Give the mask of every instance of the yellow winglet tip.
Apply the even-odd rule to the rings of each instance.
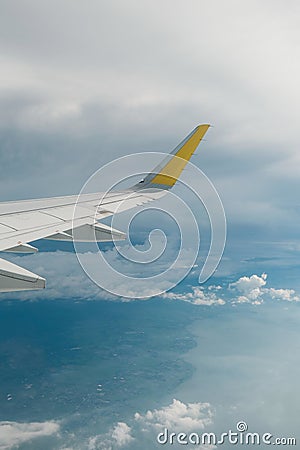
[[[206,129],[206,130],[213,125],[209,124],[199,124],[196,128],[197,130],[201,128]]]
[[[151,184],[157,184],[171,187],[175,184],[179,177],[182,171],[188,162],[198,146],[206,132],[210,126],[209,124],[201,124],[196,127],[179,145],[172,153],[172,158],[167,162],[165,166],[161,168],[159,172],[155,175],[151,181]]]

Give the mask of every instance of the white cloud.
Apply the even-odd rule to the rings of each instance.
[[[121,447],[122,446],[128,445],[133,439],[131,435],[131,429],[126,423],[122,422],[118,422],[118,423],[114,428],[112,434],[112,438],[115,442],[117,446]]]
[[[131,428],[126,423],[122,422],[118,422],[113,428],[112,430],[104,435],[98,435],[90,437],[88,441],[88,450],[112,450],[116,448],[127,447],[134,439],[131,434]]]
[[[267,274],[263,273],[261,276],[253,275],[249,277],[245,276],[230,284],[229,289],[237,290],[236,291],[241,294],[232,302],[237,303],[251,303],[255,305],[260,305],[266,300],[270,299],[274,300],[295,301],[300,301],[300,298],[293,289],[278,289],[265,287],[267,282]]]
[[[207,287],[200,286],[195,286],[191,287],[191,291],[183,293],[169,292],[162,295],[163,298],[185,301],[195,305],[205,305],[203,306],[222,305],[226,304],[228,295],[231,299],[231,303],[235,305],[237,304],[248,303],[255,305],[260,305],[266,301],[279,300],[292,302],[300,301],[300,296],[292,289],[278,289],[271,287],[266,287],[267,281],[267,274],[263,272],[260,276],[255,274],[241,277],[236,281],[231,283],[226,287],[211,285]],[[232,293],[237,292],[237,296],[232,298]]]
[[[7,450],[36,438],[44,437],[59,434],[60,426],[57,422],[53,421],[40,422],[22,423],[15,422],[9,421],[2,421],[0,424],[0,450]]]
[[[90,437],[88,441],[88,450],[110,450],[131,446],[137,447],[139,442],[148,442],[153,445],[156,441],[157,433],[166,428],[171,432],[199,432],[213,423],[213,414],[211,405],[208,403],[185,403],[174,398],[171,404],[158,409],[149,410],[144,414],[137,412],[134,415],[129,421],[130,426],[124,422],[118,422],[109,432]],[[198,447],[204,449],[215,448],[211,446]]]
[[[245,276],[241,278],[235,282],[230,284],[229,287],[236,290],[242,294],[238,297],[237,301],[238,303],[251,302],[256,302],[256,304],[260,303],[263,292],[262,288],[266,283],[267,276],[264,272],[261,276],[253,275],[249,277]]]
[[[273,299],[289,301],[300,301],[300,298],[293,289],[277,289],[271,288],[267,290],[267,292],[270,296]]]
[[[163,428],[167,428],[171,431],[178,432],[182,431],[184,432],[201,430],[213,423],[212,422],[213,414],[209,403],[188,403],[186,404],[174,398],[173,402],[169,405],[160,409],[148,410],[145,414],[135,413],[135,421],[143,428],[154,428],[158,430]]]
[[[171,292],[163,294],[162,297],[165,298],[184,301],[196,305],[206,306],[219,305],[224,305],[226,301],[217,296],[211,289],[221,290],[219,286],[215,287],[211,285],[208,290],[209,292],[205,291],[203,287],[192,287],[192,292],[189,292],[182,294]]]

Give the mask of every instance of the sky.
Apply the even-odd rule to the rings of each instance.
[[[184,208],[176,207],[176,219],[188,233],[179,269],[192,268],[186,280],[159,298],[143,302],[127,302],[135,294],[131,280],[124,281],[122,303],[102,301],[117,299],[109,292],[103,292],[84,273],[70,245],[38,241],[41,252],[28,256],[8,255],[2,256],[47,278],[47,290],[6,294],[1,297],[3,352],[6,391],[0,394],[9,422],[1,422],[0,449],[16,445],[39,448],[38,437],[49,437],[48,449],[57,438],[56,449],[86,449],[139,448],[142,438],[146,448],[153,448],[152,434],[168,424],[177,431],[213,428],[223,432],[238,419],[249,419],[252,427],[264,432],[266,425],[285,435],[294,435],[298,425],[298,307],[300,299],[299,262],[299,147],[300,61],[299,1],[259,0],[205,2],[201,0],[126,0],[51,0],[0,0],[0,201],[76,194],[95,171],[117,158],[139,152],[170,152],[197,124],[212,124],[192,161],[212,181],[224,205],[227,223],[227,241],[224,256],[216,273],[203,287],[198,284],[201,263],[210,235],[204,235],[204,251],[191,267],[191,248],[194,240]],[[143,212],[136,217],[132,237],[134,250],[126,240],[121,246],[122,251],[149,250],[148,233],[159,225],[172,242],[160,263],[147,268],[151,275],[169,261],[177,248],[169,220],[158,213]],[[205,214],[192,195],[176,184],[173,193],[184,199],[201,225]],[[104,255],[120,271],[124,264],[110,245],[103,245]],[[186,170],[181,178],[190,184],[199,185],[198,171]],[[127,213],[117,216],[115,227],[125,231]],[[32,385],[20,383],[23,367],[34,380]],[[115,370],[120,377],[123,369],[128,377],[125,393],[121,378],[114,381]],[[150,207],[175,206],[171,200],[159,200]],[[92,267],[98,255],[82,252]],[[82,413],[83,420],[72,414],[74,404]],[[100,396],[114,400],[104,408]],[[18,404],[20,398],[31,406],[26,410]],[[100,385],[104,361],[104,393]],[[86,407],[81,397],[83,388],[87,396]],[[109,415],[120,406],[122,415]],[[134,273],[140,277],[144,273],[139,267]],[[17,302],[13,300],[43,300],[34,302]],[[150,391],[143,395],[144,383]],[[122,178],[122,163],[117,166]],[[101,428],[98,414],[103,414]],[[159,247],[161,239],[153,237]]]
[[[299,10],[298,2],[271,1],[234,1],[211,3],[195,1],[127,1],[90,1],[88,6],[83,1],[43,2],[25,0],[21,3],[13,1],[2,1],[0,23],[0,150],[1,162],[0,173],[1,201],[78,193],[89,177],[104,164],[121,157],[139,152],[169,152],[197,123],[213,124],[192,160],[209,178],[216,188],[224,205],[228,228],[226,254],[220,269],[228,273],[232,268],[230,258],[239,265],[242,260],[260,257],[277,258],[277,263],[285,266],[299,251],[298,151],[299,57],[300,34],[297,21]],[[185,172],[182,179],[197,182],[197,174]],[[177,218],[184,220],[185,216],[178,207]],[[147,217],[141,223],[140,229],[147,224]],[[119,163],[118,169],[122,178],[122,167]],[[173,191],[180,194],[180,186]]]
[[[253,227],[262,234],[265,229],[276,240],[295,240],[299,215],[298,188],[299,138],[298,128],[299,82],[299,50],[300,40],[298,24],[299,3],[278,1],[232,1],[211,3],[191,0],[187,3],[180,1],[109,1],[71,2],[43,1],[1,1],[0,36],[0,108],[1,200],[77,193],[90,175],[103,164],[115,158],[136,152],[151,151],[169,152],[197,123],[210,123],[214,125],[208,132],[198,156],[193,159],[213,182],[222,198],[229,224],[241,228]]]

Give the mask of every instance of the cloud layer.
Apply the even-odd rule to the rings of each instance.
[[[249,303],[255,305],[260,305],[266,301],[282,300],[283,301],[296,302],[300,301],[300,298],[294,289],[278,289],[271,287],[265,287],[267,283],[267,274],[263,272],[260,276],[255,274],[249,276],[242,276],[237,281],[230,283],[224,287],[211,285],[206,288],[191,286],[192,292],[181,293],[171,292],[163,295],[164,298],[186,301],[194,305],[208,306],[217,305],[225,305],[226,302],[231,302],[231,304],[235,305],[243,303]]]
[[[53,435],[57,436],[60,429],[59,423],[54,421],[21,423],[10,421],[2,421],[0,424],[0,450],[6,450],[17,447],[22,444],[37,438],[46,437]]]
[[[205,3],[192,0],[188,5],[178,0],[166,0],[163,5],[157,0],[142,5],[136,0],[127,1],[125,9],[122,1],[105,2],[92,0],[89,4],[52,1],[42,6],[35,0],[28,0],[21,5],[13,0],[2,5],[1,13],[0,106],[1,140],[0,190],[3,199],[55,195],[77,192],[94,169],[116,157],[143,150],[169,151],[191,129],[199,122],[212,122],[216,128],[211,130],[201,154],[201,166],[213,180],[222,196],[230,222],[241,225],[256,224],[268,229],[269,233],[296,232],[299,215],[294,206],[297,202],[299,154],[298,112],[299,96],[298,24],[299,4],[294,0],[288,3],[265,1],[263,5],[257,0],[242,2],[230,0],[224,4]]]
[[[219,305],[224,305],[226,300],[219,298],[215,292],[212,292],[212,289],[206,290],[201,287],[192,287],[192,292],[188,292],[183,294],[180,294],[172,292],[164,294],[162,297],[176,300],[180,300],[188,302],[194,305],[202,305],[206,306]],[[219,287],[213,287],[217,291]]]
[[[102,289],[91,281],[82,269],[74,253],[58,251],[60,252],[47,252],[25,257],[15,256],[10,256],[11,261],[37,273],[47,279],[47,288],[42,291],[27,291],[1,294],[1,299],[20,299],[25,300],[69,298],[85,300],[113,300],[129,301],[130,298],[114,296]],[[294,289],[267,287],[267,274],[263,273],[259,275],[243,276],[237,280],[226,285],[217,285],[191,286],[190,290],[180,291],[176,288],[169,292],[162,294],[162,298],[187,302],[197,306],[222,306],[228,303],[236,304],[248,303],[259,305],[266,301],[281,301],[296,302],[300,301],[300,297]],[[123,282],[122,291],[134,301],[136,289],[133,281],[129,278]],[[117,269],[122,270],[123,260],[113,248],[109,253],[109,257]],[[87,253],[83,255],[90,267],[100,263],[97,254]],[[161,262],[160,270],[171,265],[167,259]],[[140,276],[140,268],[136,267],[131,275]],[[193,280],[193,274],[186,279]],[[164,289],[163,282],[160,287]],[[187,253],[186,258],[189,258]]]

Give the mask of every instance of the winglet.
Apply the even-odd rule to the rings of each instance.
[[[141,183],[145,183],[141,187],[157,187],[163,189],[170,189],[176,182],[180,176],[183,170],[193,154],[210,126],[207,124],[203,124],[196,127],[164,160],[161,164],[156,167]]]

